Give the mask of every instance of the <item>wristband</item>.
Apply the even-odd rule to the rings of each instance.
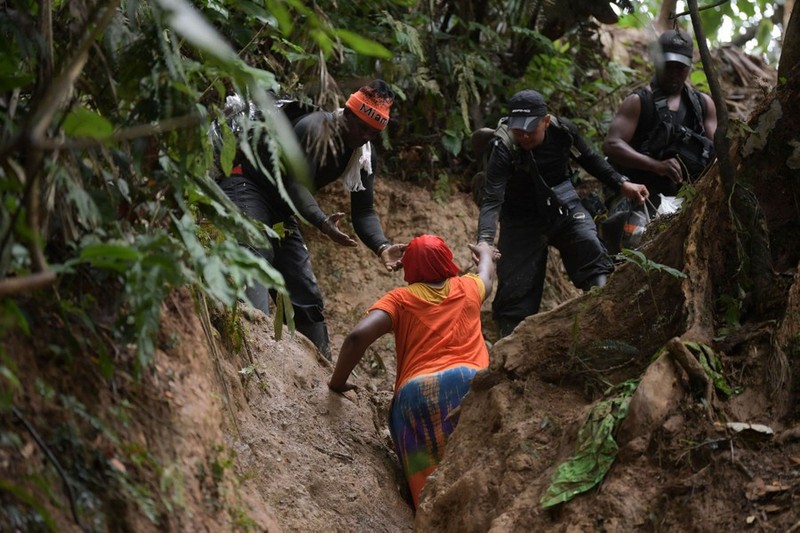
[[[391,246],[392,245],[388,242],[379,246],[376,253],[378,257],[380,257],[383,251],[387,248]]]

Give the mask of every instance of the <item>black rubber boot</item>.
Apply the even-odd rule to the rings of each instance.
[[[269,291],[263,284],[256,284],[246,287],[245,293],[252,305],[257,309],[261,310],[264,314],[268,316],[270,315],[269,300],[270,300]]]
[[[511,334],[519,323],[521,322],[521,319],[501,318],[496,320],[497,329],[498,329],[499,338],[505,337]]]
[[[324,322],[316,322],[312,323],[296,323],[296,330],[303,334],[305,336],[316,346],[319,351],[328,361],[332,361],[332,357],[329,345],[329,338],[326,323]]]
[[[607,274],[598,274],[584,281],[581,287],[582,290],[586,292],[590,291],[594,287],[603,287],[607,282]]]

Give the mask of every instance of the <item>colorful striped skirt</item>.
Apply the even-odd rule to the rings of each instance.
[[[471,381],[476,372],[473,368],[460,366],[434,373],[415,377],[408,381],[396,391],[391,405],[389,425],[392,439],[410,489],[415,507],[417,506],[420,492],[427,478],[436,468],[443,457],[445,445],[457,422],[457,415],[447,419],[448,415],[460,405],[470,386]]]

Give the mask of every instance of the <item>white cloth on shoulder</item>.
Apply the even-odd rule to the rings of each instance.
[[[341,177],[347,191],[352,192],[357,192],[365,190],[361,176],[361,171],[364,170],[368,175],[372,173],[371,152],[371,143],[367,142],[362,146],[355,149],[354,150]],[[340,116],[343,112],[342,108],[338,112]]]
[[[360,147],[355,149],[348,163],[342,176],[343,181],[346,189],[351,192],[356,192],[365,190],[361,176],[361,171],[364,170],[368,174],[372,174],[371,153],[371,143],[368,142]]]

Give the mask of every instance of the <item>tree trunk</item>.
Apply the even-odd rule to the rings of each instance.
[[[654,27],[659,35],[665,31],[673,28],[674,22],[670,17],[676,13],[676,6],[677,0],[664,0],[661,5],[661,6],[658,18],[654,22]]]
[[[792,9],[785,27],[781,55],[778,71],[779,79],[788,79],[793,69],[795,73],[800,66],[800,13]],[[790,5],[788,1],[784,9],[790,9]]]

